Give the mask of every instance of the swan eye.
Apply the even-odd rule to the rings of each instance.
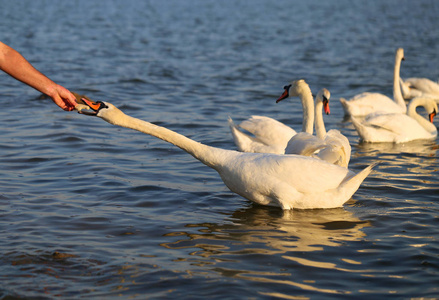
[[[104,102],[101,101],[95,102],[100,105],[99,106],[97,110],[98,111],[105,108],[108,109],[108,107]]]
[[[289,90],[290,86],[291,88],[291,83],[290,85],[284,86],[285,91],[286,90]]]

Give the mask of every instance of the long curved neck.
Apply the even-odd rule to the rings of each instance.
[[[312,93],[308,86],[307,86],[305,90],[300,94],[300,98],[302,103],[303,111],[303,117],[302,132],[304,132],[308,133],[312,135],[313,134],[314,118],[314,109]]]
[[[110,123],[120,126],[136,130],[156,137],[172,144],[180,148],[188,153],[208,166],[214,168],[222,164],[222,159],[226,157],[228,153],[231,153],[235,151],[226,150],[205,145],[188,138],[180,134],[168,129],[127,115],[121,112],[118,115],[117,119],[107,120]]]
[[[403,99],[400,83],[400,69],[401,65],[402,57],[396,54],[394,67],[393,86],[393,97],[395,102],[406,110],[407,109],[404,98]]]
[[[414,119],[427,131],[432,133],[437,132],[436,126],[423,117],[417,113],[416,108],[420,106],[422,106],[427,110],[426,102],[424,98],[414,98],[409,104],[408,106],[407,113],[410,117]]]
[[[326,134],[326,129],[324,123],[322,111],[323,107],[323,105],[322,101],[316,99],[315,104],[314,116],[314,120],[315,124],[314,123],[315,128],[316,136],[321,139],[323,139]]]

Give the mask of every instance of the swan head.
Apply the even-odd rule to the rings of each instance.
[[[318,93],[316,97],[316,103],[318,102],[322,102],[325,113],[325,114],[329,115],[330,113],[329,101],[330,97],[330,92],[326,88],[322,88]]]
[[[398,48],[396,51],[396,60],[405,60],[404,53],[404,52],[403,48]]]
[[[436,101],[432,98],[428,98],[416,97],[418,98],[413,98],[419,101],[413,101],[412,99],[413,102],[417,102],[422,106],[424,107],[428,114],[428,119],[432,124],[434,119],[438,111],[438,107]]]
[[[282,95],[276,100],[276,104],[277,103],[289,97],[298,97],[308,92],[310,93],[310,89],[308,84],[306,83],[304,79],[294,81],[290,84],[284,87],[284,91]]]
[[[82,101],[90,108],[87,110],[81,110],[79,113],[92,116],[96,116],[101,118],[110,123],[113,124],[119,119],[120,119],[119,116],[123,115],[123,112],[121,111],[111,103],[107,102],[100,101],[94,102],[83,98]]]

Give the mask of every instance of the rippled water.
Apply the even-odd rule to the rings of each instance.
[[[133,1],[37,1],[0,1],[0,39],[19,50],[40,70],[71,90],[86,94],[94,99],[111,101],[130,115],[167,127],[205,144],[235,150],[226,120],[229,115],[237,122],[255,114],[271,116],[297,129],[301,127],[301,108],[298,100],[274,104],[283,86],[292,79],[305,78],[314,92],[325,86],[332,92],[331,115],[325,116],[326,128],[338,128],[348,137],[352,145],[351,169],[356,171],[373,162],[381,162],[347,204],[340,209],[285,212],[275,208],[257,206],[229,191],[216,173],[176,147],[144,134],[113,126],[98,119],[62,111],[37,92],[2,73],[0,77],[0,126],[2,130],[0,141],[0,295],[0,299],[145,298],[212,299],[343,299],[439,297],[439,170],[437,141],[392,145],[360,144],[351,123],[345,120],[338,99],[366,91],[376,91],[391,95],[395,48],[404,47],[406,57],[401,72],[403,77],[439,78],[438,1]]]

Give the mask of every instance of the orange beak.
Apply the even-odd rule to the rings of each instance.
[[[429,114],[429,119],[432,124],[433,122],[433,120],[436,115],[436,110],[433,111],[433,112]]]
[[[95,111],[97,111],[98,110],[100,105],[98,104],[100,103],[96,103],[91,101],[84,98],[80,99],[85,102],[85,104],[89,106],[89,107]]]
[[[330,113],[329,101],[325,98],[323,101],[323,105],[324,109],[326,115],[329,115]]]
[[[285,91],[283,93],[276,101],[276,103],[277,103],[289,97],[289,88],[292,86],[290,85],[284,87]]]
[[[89,110],[82,110],[78,113],[86,115],[96,116],[98,111],[100,107],[100,103],[96,103],[85,98],[80,99],[91,109]]]

